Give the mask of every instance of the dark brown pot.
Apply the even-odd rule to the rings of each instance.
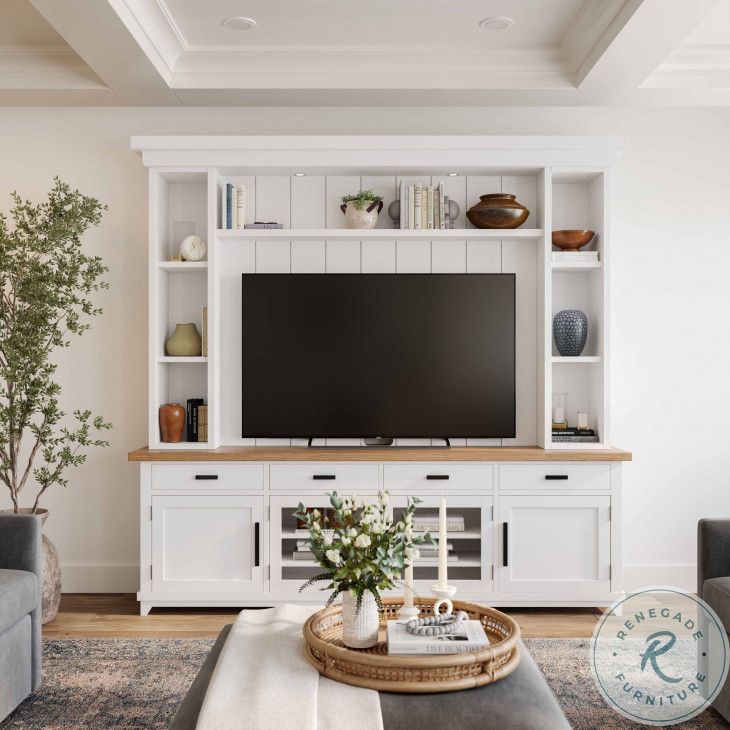
[[[529,210],[516,200],[516,195],[498,193],[479,196],[481,201],[467,211],[466,215],[469,221],[476,227],[482,229],[508,229],[517,228],[525,222],[529,215]]]
[[[162,440],[162,442],[169,443],[177,443],[181,442],[186,421],[186,412],[184,406],[177,403],[163,404],[159,410],[159,418]]]

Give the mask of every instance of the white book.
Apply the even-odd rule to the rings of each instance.
[[[423,217],[423,187],[421,183],[416,183],[414,186],[414,228],[418,230],[422,229]]]
[[[311,552],[301,552],[297,551],[292,554],[292,559],[300,561],[310,561],[315,562]]]
[[[439,217],[438,215],[439,223],[439,228],[444,230],[447,226],[445,224],[445,205],[444,207],[445,188],[442,180],[438,185],[438,197]]]
[[[431,654],[451,654],[478,651],[489,646],[489,640],[480,621],[476,620],[470,620],[462,622],[462,627],[456,634],[436,637],[422,637],[411,634],[405,629],[405,624],[391,619],[387,624],[388,655]]]
[[[310,534],[308,529],[302,528],[296,528],[295,531],[295,537],[309,537]],[[333,536],[334,530],[330,528],[321,530],[321,533],[326,535]]]
[[[237,200],[237,186],[234,185],[231,192],[232,198],[231,202],[232,208],[232,223],[231,227],[233,230],[237,229],[237,215],[238,211]]]
[[[568,261],[596,262],[599,260],[598,251],[554,251],[552,254],[552,260],[561,262]]]
[[[438,565],[438,559],[437,554],[434,556],[425,556],[423,555],[415,561],[415,567],[430,567]],[[458,555],[454,553],[449,553],[447,556],[447,562],[449,563],[458,562]]]
[[[400,212],[399,221],[400,229],[407,229],[407,196],[405,183],[401,181],[400,186]]]
[[[434,229],[434,189],[430,185],[427,189],[427,229]]]
[[[221,191],[221,229],[227,229],[227,190],[226,185],[227,184],[223,183]]]
[[[236,185],[236,210],[235,219],[236,223],[234,228],[243,229],[246,221],[246,189],[242,184]]]
[[[415,186],[408,186],[408,198],[409,202],[408,211],[408,229],[415,229]]]

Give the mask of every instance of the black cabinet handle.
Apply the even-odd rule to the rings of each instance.
[[[426,477],[427,480],[448,480],[450,479],[450,475],[446,474],[428,474]]]
[[[332,474],[314,474],[312,478],[315,480],[334,480],[336,479],[336,475]]]
[[[216,474],[196,474],[195,477],[196,480],[216,480],[218,479],[218,475]]]
[[[569,478],[567,474],[547,474],[549,475],[545,475],[545,479],[548,480],[568,480],[568,477]]]
[[[508,546],[509,542],[508,537],[508,523],[504,522],[503,525],[503,556],[502,554],[503,562],[503,566],[508,566]]]
[[[260,567],[260,523],[255,521],[254,526],[254,567]]]

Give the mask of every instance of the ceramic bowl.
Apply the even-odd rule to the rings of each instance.
[[[552,232],[552,244],[561,250],[570,251],[576,251],[589,243],[596,234],[590,230],[559,230]]]

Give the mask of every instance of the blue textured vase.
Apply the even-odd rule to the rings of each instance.
[[[586,316],[581,310],[570,309],[559,311],[555,316],[553,322],[553,335],[558,352],[561,356],[570,357],[580,356],[585,346],[588,333],[588,321]]]

